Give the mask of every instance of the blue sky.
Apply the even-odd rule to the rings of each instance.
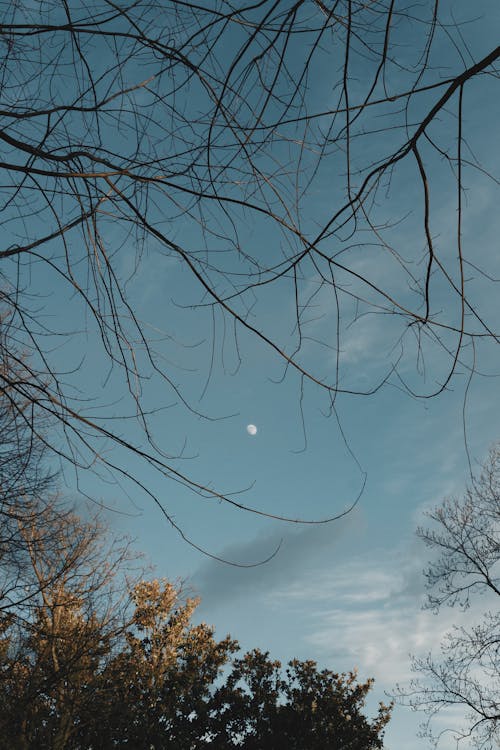
[[[376,677],[371,707],[398,683],[404,684],[410,678],[410,652],[419,656],[438,649],[442,635],[456,622],[472,622],[486,605],[464,615],[452,610],[437,616],[421,609],[425,598],[422,571],[429,553],[414,535],[425,509],[439,503],[445,496],[460,494],[469,476],[464,439],[464,409],[468,448],[474,465],[483,460],[490,444],[498,437],[499,402],[496,378],[474,377],[464,400],[468,377],[460,371],[449,389],[431,401],[413,399],[390,385],[371,398],[339,397],[337,407],[345,435],[360,467],[347,450],[334,417],[324,418],[321,401],[312,395],[305,410],[306,450],[295,383],[272,383],[270,376],[279,371],[252,340],[244,341],[244,364],[235,376],[223,371],[219,352],[203,403],[210,415],[235,415],[213,423],[171,408],[158,416],[158,434],[179,448],[187,439],[185,467],[227,492],[249,489],[236,498],[251,506],[274,513],[320,519],[340,512],[356,498],[366,476],[366,486],[354,511],[343,520],[323,526],[298,526],[270,521],[229,508],[213,500],[202,501],[176,486],[158,489],[169,510],[193,540],[226,559],[251,563],[265,558],[281,544],[279,554],[265,566],[244,570],[205,559],[178,539],[156,510],[140,499],[141,514],[129,520],[116,516],[114,524],[131,532],[154,563],[158,575],[181,578],[203,599],[197,616],[215,625],[219,637],[228,632],[240,639],[242,648],[262,647],[284,661],[295,656],[316,659],[319,665],[342,671],[357,666],[361,677]],[[385,333],[377,321],[360,327],[347,342],[349,364],[360,379],[370,374],[373,354]],[[493,258],[497,217],[492,210],[493,195],[484,189],[473,209],[474,218],[469,227],[476,248],[483,248],[496,271],[498,260]],[[429,744],[416,736],[421,717],[397,706],[385,736],[388,749],[422,750]],[[148,265],[133,281],[154,309],[163,296],[162,275],[172,272],[158,261],[157,270]],[[482,366],[494,374],[495,361],[487,351]],[[484,300],[494,317],[499,306],[496,298]],[[451,737],[444,735],[440,746],[446,750],[455,747]],[[248,436],[245,426],[251,422],[258,426],[257,436]],[[205,383],[199,373],[190,373],[198,388]],[[448,715],[437,728],[463,718]],[[123,498],[115,491],[115,504],[123,510]],[[153,395],[161,403],[161,389]]]
[[[182,580],[203,599],[197,615],[215,626],[220,638],[228,631],[247,649],[258,646],[284,661],[294,657],[315,658],[321,667],[348,671],[356,664],[361,678],[376,677],[371,706],[409,677],[410,653],[422,655],[437,648],[442,635],[462,614],[450,610],[437,617],[421,609],[425,594],[421,572],[429,555],[413,534],[425,509],[462,490],[469,474],[466,446],[474,465],[483,460],[499,429],[498,358],[492,342],[477,340],[474,354],[470,343],[464,348],[455,374],[444,391],[430,400],[409,397],[395,376],[372,396],[337,395],[334,413],[328,413],[329,396],[301,378],[263,342],[238,325],[236,339],[231,317],[208,305],[197,280],[173,250],[147,236],[138,265],[135,242],[112,216],[102,221],[114,263],[139,322],[171,384],[153,372],[138,341],[135,354],[146,375],[139,387],[154,441],[177,470],[243,504],[271,514],[311,520],[339,515],[360,498],[350,514],[325,526],[284,523],[237,509],[216,499],[197,495],[102,441],[101,449],[147,485],[190,539],[217,556],[240,563],[259,562],[280,549],[266,565],[245,569],[211,560],[184,543],[145,492],[100,467],[95,474],[64,468],[63,481],[70,495],[77,487],[116,512],[108,514],[112,528],[132,534],[159,576]],[[337,341],[335,296],[311,263],[304,262],[299,283],[305,337],[296,361],[322,379],[334,382],[338,351],[340,389],[368,390],[383,379],[397,360],[400,378],[423,393],[432,393],[445,378],[450,359],[430,338],[419,355],[407,318],[368,314],[380,300],[372,291],[337,267],[343,313]],[[134,421],[134,405],[119,368],[110,368],[94,325],[80,301],[44,263],[32,260],[20,270],[27,293],[42,295],[32,303],[40,322],[71,337],[50,337],[46,347],[76,399],[84,398],[83,413],[108,418],[117,433],[143,447],[146,438]],[[266,268],[301,248],[297,237],[256,212],[231,207],[230,217],[211,204],[201,225],[182,194],[182,177],[178,193],[157,188],[151,217],[171,241],[192,252],[219,293],[224,293],[257,263]],[[394,253],[376,244],[365,223],[323,236],[320,249],[389,292],[411,309],[419,297],[395,256],[400,252],[416,276],[423,276],[422,193],[415,162],[405,163],[393,173],[391,187],[382,185],[371,211],[376,221],[394,223],[383,232]],[[465,166],[463,242],[470,295],[485,319],[498,325],[500,303],[492,279],[500,279],[498,187],[480,171]],[[296,165],[299,153],[307,171],[317,158],[277,138],[255,161],[274,176],[273,204],[279,216],[303,189],[292,211],[303,235],[311,239],[326,225],[342,197],[344,161],[343,149],[333,144],[311,180],[275,176],[270,164]],[[484,2],[473,12],[489,20],[474,21],[467,2],[443,3],[443,19],[472,17],[458,35],[452,30],[439,30],[430,70],[422,82],[462,69],[457,44],[468,66],[491,49],[499,14],[496,3]],[[291,351],[294,344],[295,299],[292,276],[241,294],[233,305],[251,323]],[[457,199],[454,174],[429,145],[422,145],[432,192],[431,226],[439,256],[456,282],[455,243]],[[465,89],[467,147],[490,173],[498,174],[498,97],[486,76]],[[353,162],[362,168],[402,141],[404,116],[397,108],[379,110],[366,127],[398,123],[398,129],[353,141]],[[338,90],[329,83],[333,57],[326,45],[312,69],[307,89],[311,109],[322,112],[337,105]],[[398,706],[386,733],[388,750],[422,750],[428,744],[415,736],[419,717]],[[454,325],[461,310],[438,272],[431,279],[435,320]],[[408,65],[418,56],[422,27],[403,21],[395,33],[402,60]],[[451,103],[431,132],[438,144],[455,142],[455,111]],[[367,92],[366,61],[360,55],[353,60],[351,97]],[[243,32],[229,29],[218,61],[223,69]],[[193,98],[182,102],[187,120],[206,105],[201,92],[193,85]],[[427,93],[409,110],[408,127],[432,104],[434,93]],[[298,71],[308,44],[296,41],[290,71]],[[404,88],[407,72],[392,70],[391,85]],[[127,70],[130,80],[146,78],[149,68]],[[234,197],[247,194],[236,180],[228,190]],[[269,199],[267,183],[251,200]],[[467,375],[474,355],[478,372],[471,381]],[[64,263],[60,245],[52,250],[55,262]],[[456,337],[445,332],[443,344],[452,347]],[[259,428],[255,437],[245,431],[250,422]],[[453,743],[445,735],[441,748],[451,750]],[[76,270],[83,280],[87,270],[82,263]],[[350,294],[364,297],[358,309]],[[74,253],[86,254],[74,239]],[[145,108],[151,99],[141,90]]]

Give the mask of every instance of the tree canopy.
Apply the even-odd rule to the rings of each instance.
[[[212,627],[192,620],[198,600],[184,597],[180,587],[165,580],[140,580],[129,590],[129,607],[110,593],[110,581],[118,570],[102,560],[102,528],[72,516],[54,518],[54,523],[65,523],[66,543],[60,554],[59,576],[52,576],[53,552],[40,545],[30,549],[33,572],[41,587],[27,617],[20,618],[15,607],[0,619],[0,747],[11,750],[62,750],[123,748],[181,750],[212,747],[221,750],[236,748],[277,750],[282,747],[369,750],[383,747],[383,729],[389,720],[391,707],[381,703],[377,715],[371,720],[364,715],[364,703],[374,681],[358,682],[356,673],[340,674],[318,669],[314,661],[291,660],[284,673],[279,663],[257,649],[237,659],[238,643],[229,637],[217,641]]]

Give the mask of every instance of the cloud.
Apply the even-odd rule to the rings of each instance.
[[[243,563],[248,563],[266,559],[281,544],[278,554],[271,560],[263,565],[247,569],[225,565],[213,560],[203,563],[191,577],[190,583],[212,609],[242,596],[248,597],[268,597],[270,593],[286,590],[291,581],[299,579],[329,560],[340,560],[346,553],[346,545],[351,545],[355,536],[356,528],[361,529],[362,523],[359,513],[356,509],[345,517],[332,523],[319,526],[306,526],[290,532],[289,527],[278,526],[272,533],[260,535],[243,544],[228,546],[219,553],[222,558]]]
[[[361,679],[375,678],[375,687],[367,702],[367,712],[373,713],[385,692],[392,694],[398,682],[402,687],[414,676],[411,671],[411,655],[424,657],[431,650],[437,658],[444,635],[456,625],[471,626],[488,606],[486,598],[466,612],[445,608],[438,616],[422,608],[425,598],[425,582],[422,572],[430,553],[413,535],[403,538],[392,548],[368,547],[363,518],[359,512],[332,526],[301,529],[288,534],[278,557],[260,568],[245,570],[230,568],[209,561],[200,567],[192,580],[210,614],[209,621],[221,617],[225,627],[237,625],[236,636],[241,637],[244,649],[258,646],[284,661],[292,657],[314,659],[323,667],[346,672],[357,666]],[[424,716],[397,705],[387,733],[386,746],[392,750],[401,747],[416,750],[426,746],[416,735]],[[275,533],[256,537],[243,545],[229,547],[224,551],[239,560],[251,559],[268,553],[279,537],[280,526]],[[461,727],[464,711],[443,713],[433,724],[436,731]],[[454,747],[452,734],[445,734],[441,747],[450,750]]]
[[[328,570],[312,572],[271,595],[277,607],[308,607],[310,612],[308,631],[305,638],[316,658],[339,669],[349,669],[356,664],[362,675],[374,677],[380,687],[391,690],[397,682],[403,683],[411,679],[410,654],[424,655],[431,651],[437,652],[444,635],[456,624],[469,625],[477,619],[477,612],[444,609],[437,615],[422,609],[425,598],[424,579],[422,575],[423,562],[418,546],[410,541],[389,552],[378,550]]]
[[[341,659],[349,664],[356,664],[363,674],[375,677],[378,685],[390,689],[397,683],[407,682],[411,676],[409,655],[435,650],[445,633],[450,628],[452,623],[449,617],[436,619],[430,612],[421,610],[417,602],[412,605],[403,607],[397,604],[379,608],[375,606],[373,601],[368,601],[364,608],[356,610],[333,611],[323,614],[321,626],[308,636],[307,641],[329,661],[336,663]]]

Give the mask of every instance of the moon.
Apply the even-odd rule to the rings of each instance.
[[[246,428],[248,434],[252,436],[255,436],[257,433],[257,427],[253,424],[248,424]]]

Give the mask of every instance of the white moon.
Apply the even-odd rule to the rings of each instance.
[[[257,433],[257,427],[253,424],[248,424],[246,428],[248,434],[252,436],[255,436]]]

